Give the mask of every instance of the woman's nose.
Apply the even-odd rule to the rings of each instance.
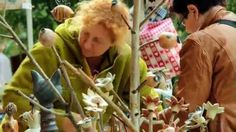
[[[88,50],[91,49],[93,44],[92,43],[91,39],[87,39],[84,43],[84,48]]]

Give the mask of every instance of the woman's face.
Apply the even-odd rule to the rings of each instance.
[[[198,26],[195,19],[192,17],[195,17],[191,14],[193,13],[188,13],[186,18],[185,16],[182,20],[182,25],[184,26],[187,33],[192,33],[197,31],[198,30]]]
[[[112,36],[110,31],[102,24],[97,24],[90,27],[86,27],[81,30],[79,40],[79,45],[81,49],[82,53],[85,57],[97,57],[103,55],[112,45]]]
[[[201,26],[202,22],[202,16],[204,15],[199,14],[198,8],[194,5],[190,4],[187,8],[188,8],[188,12],[184,14],[181,15],[182,20],[181,20],[183,25],[185,26],[185,29],[187,33],[193,33],[199,30]]]

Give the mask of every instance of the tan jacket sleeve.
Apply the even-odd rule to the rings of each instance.
[[[195,110],[197,106],[201,106],[208,98],[211,90],[211,84],[212,80],[211,79],[212,69],[210,63],[210,61],[207,54],[201,46],[195,41],[191,39],[188,39],[182,49],[180,53],[180,58],[181,58],[180,62],[181,68],[181,72],[179,77],[179,81],[175,93],[178,98],[184,97],[186,103],[190,103],[190,107],[189,108],[190,112]]]

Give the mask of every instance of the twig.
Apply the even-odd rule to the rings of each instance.
[[[174,119],[177,113],[176,112],[172,112],[172,114],[170,118],[169,125],[172,125],[174,121]]]
[[[138,47],[141,48],[144,46],[154,42],[159,41],[159,38],[152,40],[143,44]]]
[[[92,79],[87,76],[81,69],[77,69],[72,66],[71,64],[66,61],[64,61],[62,62],[66,64],[65,65],[69,67],[74,73],[80,77],[81,77],[81,78],[86,84],[90,85],[93,90],[97,93],[111,106],[124,121],[128,126],[129,127],[134,131],[136,131],[135,127],[133,125],[126,116],[115,103],[110,100],[101,90],[96,87]]]
[[[142,27],[145,22],[146,24],[146,22],[153,14],[154,13],[155,13],[158,8],[159,10],[159,7],[166,1],[164,0],[163,0],[156,6],[155,7],[147,16],[148,17],[144,17],[146,18],[141,22],[139,27]]]
[[[52,113],[56,115],[62,116],[66,116],[64,117],[68,116],[68,114],[60,113],[53,110],[48,109],[38,103],[32,99],[30,98],[22,92],[19,90],[16,91],[16,92],[26,99],[28,100],[36,106],[43,110],[44,111]]]
[[[153,112],[150,112],[148,116],[149,122],[149,132],[153,132]]]
[[[5,19],[6,12],[6,8],[4,8],[3,13],[2,17],[3,16]]]
[[[135,34],[135,32],[126,20],[122,14],[121,15],[121,16],[124,21],[128,27],[129,30],[131,30],[131,33],[134,34]]]
[[[79,101],[78,100],[78,99],[75,94],[75,92],[71,84],[68,74],[66,70],[65,65],[63,65],[62,60],[56,49],[54,45],[53,44],[52,48],[58,60],[61,65],[60,68],[65,79],[69,89],[70,93],[71,101],[68,103],[70,103],[70,107],[69,111],[72,111],[70,110],[71,108],[72,103],[73,105],[73,100],[75,100],[75,103],[77,107],[77,109],[83,120],[85,117],[85,115],[81,105]]]
[[[7,28],[7,25],[3,23],[3,21],[0,19],[0,23],[4,28]],[[0,17],[1,18],[1,17]]]
[[[43,70],[33,57],[31,53],[27,50],[25,46],[16,34],[12,29],[11,27],[1,15],[0,16],[0,20],[3,22],[0,22],[0,24],[4,26],[12,35],[17,44],[24,50],[26,54],[29,58],[33,64],[34,64],[41,74],[45,80],[48,80],[48,83],[53,90],[54,93],[64,105],[65,103],[65,101],[59,92],[55,87],[51,81],[48,77],[44,72]]]
[[[147,80],[144,81],[139,85],[137,89],[133,90],[132,93],[134,94],[142,89],[146,84]]]
[[[1,34],[0,33],[0,37],[9,38],[10,39],[14,39],[13,36]]]
[[[68,117],[71,121],[74,127],[78,130],[81,128],[79,127],[81,126],[77,125],[77,123],[74,117],[73,116],[71,111],[68,112]]]
[[[126,111],[129,113],[130,113],[130,109],[129,111],[128,107],[118,95],[113,89],[111,91],[112,93],[118,100],[121,104],[121,105],[124,109]]]
[[[126,126],[127,126],[123,120],[122,120],[117,116],[113,113],[112,116],[113,116],[119,120],[124,126],[125,130],[125,132],[127,132]]]
[[[135,34],[135,32],[129,24],[128,22],[123,15],[119,12],[121,16],[121,17],[127,26],[129,30],[131,30],[132,35],[134,32]],[[117,4],[117,0],[112,0],[112,4],[111,8],[115,8],[115,7]]]
[[[103,113],[99,112],[99,121],[98,125],[100,130],[100,132],[103,132],[103,125],[102,114]]]

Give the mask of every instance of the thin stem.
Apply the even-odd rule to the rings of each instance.
[[[143,44],[139,46],[139,49],[146,45],[150,44],[151,43],[159,41],[159,38],[152,40]]]
[[[131,30],[131,33],[134,34],[135,34],[135,32],[126,20],[122,14],[121,15],[122,19],[123,19],[127,26],[128,26],[129,30]]]
[[[125,129],[125,132],[127,132],[126,126],[128,125],[124,124],[126,123],[122,121],[124,120],[121,119],[113,113],[112,115],[120,121],[123,125]]]
[[[73,116],[71,111],[68,112],[68,117],[71,121],[74,127],[78,130],[79,130],[80,126],[79,128],[79,124],[78,126],[77,123],[74,117]]]
[[[75,100],[76,106],[78,111],[82,118],[83,120],[85,117],[85,115],[81,105],[77,98],[74,90],[71,84],[68,74],[66,70],[65,65],[63,65],[62,60],[56,49],[54,45],[53,44],[52,48],[58,60],[61,65],[60,68],[65,79],[69,89],[70,93],[71,101],[68,103],[70,103],[70,107],[69,111],[71,108],[72,103],[73,105],[73,100]]]
[[[41,74],[45,80],[48,80],[48,83],[53,90],[54,93],[64,105],[65,103],[65,101],[59,92],[55,87],[51,81],[48,77],[44,72],[42,68],[40,66],[36,61],[32,55],[27,49],[25,46],[16,34],[12,29],[10,26],[2,16],[0,14],[0,20],[4,23],[3,26],[5,25],[5,27],[12,35],[17,44],[24,50],[26,54],[29,58],[33,64],[34,64]],[[2,24],[1,22],[0,24]]]
[[[5,28],[7,28],[6,24],[3,23],[1,16],[0,17],[0,21],[1,19],[0,24]]]
[[[10,39],[14,39],[13,36],[1,34],[0,33],[0,37],[9,38]]]
[[[172,114],[170,118],[169,124],[171,127],[172,123],[173,125],[174,119],[177,113],[176,112],[172,112]]]
[[[98,124],[100,132],[103,132],[103,125],[102,114],[103,113],[99,112],[99,123]]]
[[[131,29],[131,33],[136,33],[134,31],[128,22],[122,14],[120,12],[121,17],[127,26],[130,31]],[[117,3],[118,2],[114,2],[117,0],[113,1],[112,2],[112,7],[110,8],[115,8],[115,7]]]
[[[147,81],[148,80],[143,81],[138,87],[138,88],[131,92],[134,94],[137,92],[138,92],[146,85]]]
[[[148,116],[149,122],[149,132],[153,132],[153,112],[150,112]]]
[[[5,19],[6,11],[6,6],[5,6],[3,11],[3,15],[2,15]]]
[[[126,112],[130,113],[130,109],[129,111],[128,107],[118,95],[113,89],[111,91],[112,93],[118,100],[121,104],[121,105]]]
[[[32,99],[30,98],[22,92],[19,90],[17,90],[17,93],[21,95],[23,97],[28,100],[36,106],[43,110],[44,111],[52,113],[56,115],[62,116],[66,116],[64,117],[68,116],[68,114],[60,113],[53,110],[48,109],[38,103]]]
[[[134,126],[129,120],[126,116],[115,103],[110,100],[109,97],[106,96],[100,89],[96,87],[92,79],[87,76],[81,69],[77,69],[72,66],[71,64],[66,61],[63,61],[63,63],[67,66],[77,75],[83,79],[83,80],[86,84],[90,85],[92,89],[106,101],[117,113],[124,121],[128,126],[129,127],[134,131],[136,131],[135,127]]]

